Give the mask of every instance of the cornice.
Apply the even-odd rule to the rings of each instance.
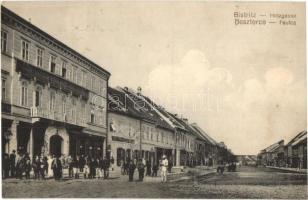
[[[110,73],[102,68],[98,65],[88,59],[66,45],[40,29],[22,18],[6,8],[1,5],[1,12],[2,10],[1,17],[2,23],[24,34],[34,40],[44,45],[60,54],[64,55],[78,64],[99,75],[106,80],[108,80],[110,76]]]

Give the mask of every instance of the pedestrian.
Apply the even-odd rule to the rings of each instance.
[[[24,156],[20,154],[19,154],[16,165],[16,178],[22,179],[23,174],[25,167]]]
[[[44,170],[44,179],[47,175],[48,178],[49,166],[48,160],[47,156],[44,156],[43,159],[43,163],[44,167],[43,172]]]
[[[45,180],[43,179],[45,179],[45,175],[46,167],[48,167],[44,161],[43,155],[41,158],[40,156],[40,170],[39,171],[41,179]]]
[[[128,169],[130,161],[128,159],[124,164],[124,174],[126,175],[130,174],[128,172]]]
[[[30,179],[30,173],[32,168],[30,159],[28,159],[26,160],[25,169],[25,173],[26,179]]]
[[[79,168],[80,172],[85,172],[83,170],[85,166],[86,162],[86,160],[84,156],[85,155],[81,155],[81,157],[79,159]]]
[[[137,165],[138,170],[139,174],[139,181],[143,181],[145,169],[145,166],[142,159],[139,159],[139,161]]]
[[[68,168],[69,178],[72,178],[73,177],[73,173],[72,160],[73,160],[71,156],[72,155],[69,155],[66,160],[66,161]]]
[[[149,160],[146,162],[146,174],[147,176],[151,176],[151,164]]]
[[[121,174],[124,175],[125,173],[125,164],[123,159],[121,159],[120,164],[121,170]]]
[[[84,171],[84,176],[85,180],[87,178],[89,178],[89,172],[90,168],[89,170],[90,161],[88,157],[86,157],[88,156],[84,157],[85,165],[84,163],[83,173]]]
[[[55,157],[53,161],[52,160],[52,165],[53,175],[55,180],[60,180],[62,171],[62,166],[61,162],[58,157]]]
[[[3,157],[2,168],[2,175],[3,179],[5,179],[9,177],[10,165],[10,159],[8,154],[6,152]]]
[[[32,166],[34,174],[34,179],[39,179],[39,170],[40,172],[39,166],[40,168],[39,157],[37,156],[36,155],[32,162]]]
[[[75,156],[72,162],[73,171],[73,175],[75,179],[79,179],[79,168],[80,170],[79,165],[79,156],[76,157]]]
[[[114,160],[113,156],[111,156],[110,161],[111,170],[113,171],[114,170],[113,165],[114,167]]]
[[[165,155],[164,154],[163,159],[161,165],[161,172],[162,182],[167,182],[167,175],[168,161]]]
[[[96,176],[98,179],[102,177],[102,159],[98,157],[97,156],[96,163],[97,163],[96,170]]]
[[[154,163],[152,167],[152,177],[157,177],[158,166],[157,163]]]
[[[134,173],[136,166],[132,160],[131,160],[128,166],[129,181],[130,182],[134,181],[133,180]]]
[[[105,156],[102,163],[102,168],[104,172],[104,179],[108,179],[109,177],[109,172],[110,162],[109,161]]]
[[[9,157],[9,161],[10,175],[11,177],[15,177],[16,165],[16,152],[17,151],[13,150]]]
[[[49,178],[53,176],[53,172],[52,167],[53,156],[51,155],[49,155],[47,159],[48,166],[48,170],[47,175]]]
[[[96,170],[97,164],[96,159],[92,157],[91,159],[90,157],[90,162],[89,165],[90,163],[89,169],[90,167],[90,177],[91,179],[96,177]]]

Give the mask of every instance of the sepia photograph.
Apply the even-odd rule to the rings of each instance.
[[[307,115],[306,2],[276,1],[139,1],[1,1],[1,198],[91,198],[212,199],[307,199]]]

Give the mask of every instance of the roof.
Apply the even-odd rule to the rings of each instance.
[[[108,75],[109,77],[111,73],[104,69],[100,66],[84,56],[75,50],[71,48],[65,44],[49,34],[44,31],[26,20],[21,17],[12,11],[5,7],[1,5],[1,15],[5,14],[12,18],[14,18],[18,21],[22,23],[43,36],[48,38],[53,42],[61,46],[62,46],[70,51],[83,59],[87,62],[91,64]]]
[[[203,130],[195,123],[193,123],[190,125],[196,129],[194,130],[196,130],[206,138],[208,142],[209,141],[212,145],[217,145],[217,142],[211,137]]]
[[[295,146],[306,140],[307,140],[307,131],[306,134],[300,136],[302,137],[298,138],[298,140],[297,140],[290,145]]]
[[[307,138],[307,131],[305,131],[307,130],[303,131],[299,133],[293,138],[288,142],[286,146],[288,146],[290,145],[295,146],[293,145],[291,145],[301,138],[306,135]]]
[[[281,140],[271,145],[264,149],[265,152],[272,152],[278,149],[280,145],[280,144],[284,142],[284,140]]]
[[[127,89],[125,89],[118,87],[118,90],[125,94],[125,97],[128,102],[132,102],[132,106],[136,109],[138,109],[142,115],[141,117],[149,120],[155,123],[156,126],[167,129],[173,131],[173,127],[168,124],[152,107],[144,98],[142,95],[137,95],[134,91]],[[144,116],[145,114],[146,118]]]

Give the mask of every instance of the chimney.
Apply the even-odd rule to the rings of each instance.
[[[139,86],[137,89],[137,95],[140,96],[142,91],[142,88]]]

